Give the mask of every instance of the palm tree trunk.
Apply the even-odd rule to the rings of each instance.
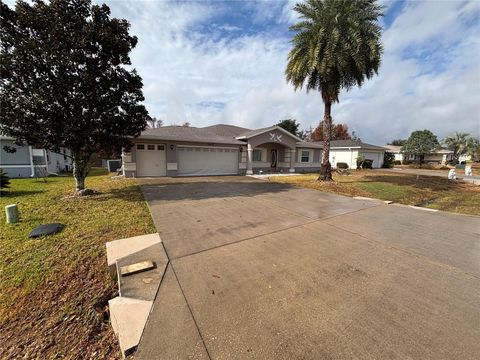
[[[331,165],[329,161],[330,145],[330,140],[332,123],[331,110],[332,101],[325,101],[324,107],[323,132],[323,141],[322,162],[320,174],[318,180],[327,181],[332,181]]]

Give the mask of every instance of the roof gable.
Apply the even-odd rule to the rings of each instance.
[[[277,130],[296,140],[297,141],[301,142],[303,140],[286,130],[280,127],[281,126],[274,125],[274,126],[258,129],[245,132],[237,136],[236,139],[241,140],[246,140],[259,135],[276,130]]]

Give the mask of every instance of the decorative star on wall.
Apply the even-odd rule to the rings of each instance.
[[[269,133],[270,137],[270,140],[274,142],[282,142],[282,135],[277,135],[274,133]]]

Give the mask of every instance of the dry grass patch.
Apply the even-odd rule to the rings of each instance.
[[[21,222],[17,224],[5,224],[5,216],[2,212],[0,228],[0,329],[0,352],[4,358],[65,358],[69,359],[86,358],[116,358],[118,354],[116,340],[109,324],[106,301],[115,295],[116,287],[108,276],[105,253],[105,242],[121,238],[150,233],[155,231],[144,197],[134,180],[111,180],[107,173],[97,171],[86,180],[88,186],[101,193],[94,196],[67,198],[74,191],[74,180],[70,177],[49,178],[46,183],[39,179],[12,179],[10,188],[3,193],[0,199],[1,207],[15,202],[19,206]],[[59,234],[30,240],[27,235],[36,225],[49,222],[59,222],[66,226]]]
[[[316,181],[318,174],[308,174],[297,176],[274,177],[268,178],[272,181],[287,183],[303,187],[350,196],[363,196],[392,201],[403,204],[420,206],[453,212],[474,215],[480,215],[480,187],[460,181],[452,182],[444,178],[412,175],[383,172],[379,170],[358,170],[347,176],[334,174],[334,182],[324,182]]]

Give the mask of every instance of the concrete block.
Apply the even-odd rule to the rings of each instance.
[[[19,222],[19,215],[18,208],[16,204],[13,204],[5,206],[6,220],[7,223],[15,223]]]
[[[123,356],[127,356],[136,350],[152,307],[154,301],[147,301],[124,297],[116,297],[116,298],[109,300],[109,304],[111,323],[114,331],[118,338],[120,348]]]
[[[154,234],[149,234],[107,242],[106,245],[107,257],[107,261],[110,273],[113,279],[117,278],[116,277],[116,261],[121,258],[125,257],[129,255],[142,250],[153,245],[162,242],[158,233],[152,233]]]

